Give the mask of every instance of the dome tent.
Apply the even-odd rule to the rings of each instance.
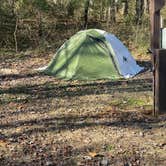
[[[140,72],[142,68],[138,66],[132,56],[122,42],[113,35],[101,30],[93,29],[88,30],[80,31],[73,36],[61,46],[50,63],[49,64],[44,71],[44,73],[50,75],[54,76],[58,78],[69,80],[88,80],[107,79],[111,79],[128,78],[133,76]]]

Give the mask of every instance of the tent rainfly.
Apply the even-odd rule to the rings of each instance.
[[[102,30],[94,29],[90,29],[88,30],[84,30],[77,33],[62,45],[56,53],[54,57],[47,67],[42,71],[46,74],[54,76],[58,78],[69,80],[90,80],[107,79],[111,79],[113,80],[123,78],[129,78],[134,76],[140,72],[143,68],[137,65],[136,62],[128,50],[118,38],[112,34],[106,32]]]

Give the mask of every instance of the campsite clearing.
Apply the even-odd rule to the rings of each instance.
[[[76,165],[81,166],[113,165],[116,166],[133,165],[162,166],[166,165],[166,115],[155,118],[151,115],[152,107],[152,74],[149,70],[142,74],[132,79],[114,82],[108,81],[71,81],[73,82],[57,80],[53,77],[46,76],[41,74],[35,73],[33,69],[43,66],[50,61],[52,55],[41,54],[41,55],[22,54],[17,55],[13,54],[7,55],[1,54],[0,59],[1,73],[0,80],[0,165],[27,165],[31,166],[36,165],[44,165],[49,166],[53,165],[64,166],[72,166]],[[149,68],[148,60],[143,63]]]

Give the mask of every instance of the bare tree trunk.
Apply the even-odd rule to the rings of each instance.
[[[38,32],[39,39],[40,41],[40,37],[41,39],[43,35],[43,31],[42,20],[42,16],[40,11],[39,10],[37,19],[38,25]]]
[[[18,14],[16,10],[15,12],[15,0],[13,0],[11,1],[12,13],[13,17],[14,15],[15,21],[15,27],[13,35],[15,46],[15,51],[17,54],[18,50],[18,44],[17,37],[18,23]]]
[[[108,9],[109,8],[105,8],[104,11],[103,17],[104,21],[107,21]]]
[[[123,15],[126,16],[128,15],[128,11],[129,7],[128,0],[124,0],[123,3]]]
[[[110,0],[110,19],[112,23],[115,23],[116,21],[116,5],[115,0]]]
[[[16,20],[14,33],[13,36],[14,34],[15,47],[16,54],[18,52],[18,48],[17,35],[18,23],[18,19],[16,15]]]
[[[149,13],[149,0],[144,0],[144,14]]]
[[[89,10],[90,0],[86,0],[85,3],[84,16],[84,29],[87,29],[88,23],[88,16]]]
[[[103,1],[101,1],[100,4],[100,20],[104,19],[103,18],[103,9],[104,9],[103,5]]]
[[[142,22],[142,18],[144,11],[144,0],[136,0],[136,24],[141,24]]]
[[[109,6],[107,8],[107,13],[106,11],[107,15],[107,19],[106,17],[107,23],[107,27],[109,27],[111,21],[111,25],[112,24],[116,23],[116,5],[115,0],[109,0]]]
[[[107,26],[108,28],[110,23],[111,17],[111,8],[110,5],[107,9]]]

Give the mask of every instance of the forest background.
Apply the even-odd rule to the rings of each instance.
[[[152,116],[153,104],[151,58],[147,51],[150,46],[150,26],[149,4],[150,0],[0,0],[0,165],[10,166],[15,165],[20,166],[24,165],[29,166],[45,165],[72,166],[108,165],[121,166],[133,165],[138,166],[146,165],[154,166],[158,165],[162,166],[166,166],[166,115],[156,117]],[[126,80],[119,80],[115,81],[109,80],[83,81],[69,81],[57,79],[54,77],[45,75],[35,70],[48,64],[59,47],[74,34],[78,31],[90,28],[98,28],[114,34],[123,41],[132,53],[138,64],[144,67],[145,71],[133,78]],[[166,10],[162,9],[162,19],[166,18]]]
[[[146,51],[149,46],[149,37],[150,33],[149,22],[149,0],[0,0],[0,46],[1,50],[10,50],[18,52],[27,50],[50,51],[55,51],[63,42],[69,38],[78,31],[83,29],[90,28],[98,28],[107,31],[116,35],[127,45],[130,50],[136,54],[146,54]],[[166,17],[166,14],[163,9],[162,15]]]

